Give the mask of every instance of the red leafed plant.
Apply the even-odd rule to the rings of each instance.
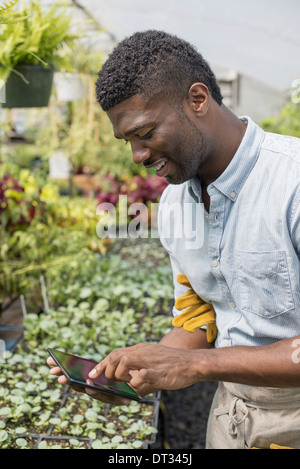
[[[128,205],[138,202],[146,204],[150,202],[158,202],[163,191],[167,186],[168,184],[165,178],[161,178],[150,174],[145,177],[141,175],[137,175],[131,178],[124,178],[124,180],[119,180],[116,178],[108,175],[103,178],[101,192],[98,193],[96,197],[99,203],[107,202],[116,205],[119,199],[119,195],[127,195],[128,199]]]
[[[6,174],[0,181],[0,224],[11,231],[22,228],[22,226],[28,226],[34,217],[36,212],[36,202],[33,200],[26,200],[25,189],[20,185],[18,181],[9,174]]]

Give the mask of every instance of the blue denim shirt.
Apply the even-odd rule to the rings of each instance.
[[[175,299],[187,290],[176,282],[176,275],[181,272],[187,276],[193,288],[201,298],[213,304],[216,313],[218,332],[216,347],[244,345],[266,345],[282,339],[300,335],[300,139],[265,132],[248,117],[242,117],[248,123],[245,135],[236,153],[224,172],[207,189],[210,199],[210,209],[208,214],[202,202],[200,181],[196,178],[179,185],[169,185],[161,197],[158,222],[161,242],[169,254],[173,270]],[[181,313],[174,308],[174,315]],[[198,235],[197,242],[191,242]]]

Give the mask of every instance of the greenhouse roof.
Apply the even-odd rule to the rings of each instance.
[[[172,33],[189,41],[194,44],[212,66],[235,70],[239,73],[263,82],[276,89],[283,90],[290,88],[294,79],[300,78],[300,35],[299,30],[300,4],[299,0],[254,0],[250,1],[232,0],[187,0],[183,2],[179,0],[153,0],[149,3],[138,0],[79,0],[80,4],[86,8],[102,26],[106,28],[118,41],[135,32],[150,29],[160,29]]]

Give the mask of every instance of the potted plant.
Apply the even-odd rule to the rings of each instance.
[[[102,51],[94,50],[93,45],[88,43],[86,44],[80,44],[76,43],[76,51],[72,49],[70,56],[70,61],[75,72],[56,72],[54,76],[54,82],[58,101],[65,102],[79,101],[85,99],[89,94],[91,84],[94,90],[94,82],[103,61],[103,57]]]
[[[63,48],[71,44],[78,36],[70,32],[71,22],[71,16],[57,3],[44,10],[38,2],[31,0],[28,7],[23,6],[19,14],[24,18],[16,23],[10,23],[2,24],[0,28],[0,80],[5,81],[6,102],[1,105],[8,108],[17,107],[39,107],[48,105],[52,88],[54,69],[63,67],[67,70],[70,66],[67,54],[64,58],[62,52]]]
[[[9,0],[8,2],[4,2],[4,4],[0,6],[0,24],[12,24],[22,20],[26,19],[26,16],[23,16],[18,12],[11,11],[12,7],[17,4],[19,0]]]
[[[65,72],[57,72],[54,76],[54,81],[56,92],[57,98],[59,102],[67,102],[80,101],[83,99],[85,91],[83,81],[81,75],[77,73]]]

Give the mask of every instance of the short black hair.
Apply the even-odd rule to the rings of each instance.
[[[99,73],[96,85],[96,92],[97,100],[104,112],[136,94],[146,97],[156,96],[162,93],[171,100],[183,101],[193,83],[200,82],[206,85],[215,101],[220,105],[222,104],[222,95],[215,76],[209,65],[198,51],[188,42],[163,31],[150,30],[142,32],[138,32],[120,42],[111,53]]]

